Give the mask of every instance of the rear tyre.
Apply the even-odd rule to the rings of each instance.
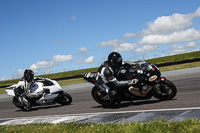
[[[64,92],[63,92],[59,94],[56,100],[56,102],[62,105],[68,105],[72,102],[72,98],[68,93]]]
[[[95,86],[94,86],[91,93],[92,93],[92,96],[94,100],[98,103],[103,105],[104,106],[110,106],[115,104],[117,102],[113,99],[110,99],[109,95],[105,92]]]
[[[158,99],[163,100],[169,100],[173,99],[176,95],[177,93],[177,89],[175,85],[170,81],[166,79],[165,81],[160,83],[161,84],[156,85],[159,87],[159,91],[157,88],[153,88],[151,91],[152,96],[153,96]]]

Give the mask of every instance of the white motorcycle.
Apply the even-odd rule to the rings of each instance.
[[[54,80],[53,80],[46,78],[45,79],[45,80],[33,83],[31,86],[31,92],[34,93],[40,94],[43,96],[40,98],[30,99],[31,106],[41,106],[54,104],[58,103],[62,105],[69,105],[72,101],[72,97],[66,92],[64,92],[60,85]],[[15,96],[14,90],[17,84],[15,84],[6,88],[5,90],[9,96],[10,95],[13,96],[13,104],[17,107],[23,110],[25,110],[24,106],[23,105]]]

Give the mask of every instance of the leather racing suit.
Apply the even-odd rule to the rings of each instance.
[[[14,89],[15,95],[18,99],[25,107],[26,108],[30,108],[31,104],[30,105],[29,99],[34,98],[39,98],[43,95],[42,94],[38,94],[38,93],[31,92],[31,87],[34,82],[38,81],[42,81],[45,79],[43,78],[34,78],[31,82],[27,82],[24,78],[24,76],[17,84],[16,88]]]
[[[97,87],[99,87],[103,90],[104,90],[108,93],[110,88],[105,84],[110,83],[111,83],[116,87],[118,88],[123,87],[130,86],[135,84],[139,81],[136,79],[131,80],[127,80],[121,81],[117,80],[116,76],[119,70],[115,69],[115,70],[111,68],[111,67],[108,63],[108,61],[104,61],[106,62],[103,62],[101,66],[100,66],[98,70],[98,74],[96,78],[96,81],[97,79],[99,86]],[[133,63],[131,64],[131,61],[130,63],[128,62],[123,62],[122,64],[128,63],[130,65],[136,65]]]

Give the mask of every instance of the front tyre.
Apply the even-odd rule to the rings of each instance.
[[[113,99],[110,99],[109,95],[105,92],[95,86],[94,86],[91,93],[92,93],[92,96],[94,100],[98,103],[103,105],[104,106],[110,106],[115,104],[117,102]]]
[[[72,98],[68,93],[64,92],[63,92],[59,94],[56,100],[56,102],[62,105],[68,105],[72,102]]]
[[[174,98],[176,96],[177,92],[176,86],[170,81],[166,79],[164,82],[160,82],[158,85],[154,86],[154,87],[151,91],[152,96],[153,96],[158,99],[163,100],[170,100]]]

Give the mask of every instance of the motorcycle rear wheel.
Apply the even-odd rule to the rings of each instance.
[[[107,93],[102,91],[102,90],[98,88],[95,86],[94,86],[91,93],[92,93],[92,96],[94,100],[98,103],[103,105],[104,106],[110,106],[115,104],[117,102],[113,99],[110,99]]]
[[[61,93],[60,93],[56,100],[56,102],[62,105],[68,105],[72,102],[72,98],[67,92],[63,92]]]
[[[164,82],[159,83],[159,90],[158,90],[155,88],[154,87],[151,91],[152,96],[158,99],[163,100],[169,100],[173,99],[176,95],[177,93],[177,89],[175,85],[169,80],[166,79]]]

